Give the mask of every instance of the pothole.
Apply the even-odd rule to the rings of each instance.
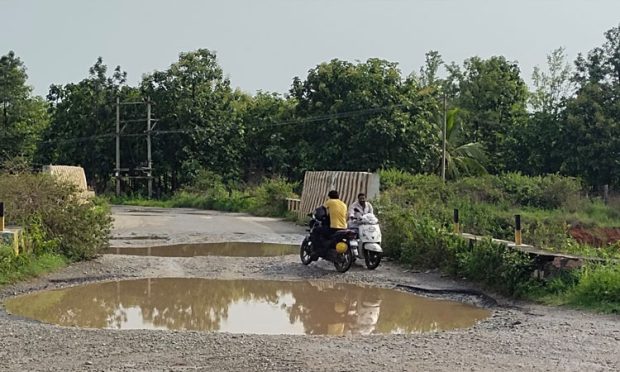
[[[183,244],[147,247],[114,247],[108,248],[102,253],[109,254],[134,255],[146,256],[175,257],[212,256],[245,257],[267,257],[298,254],[299,249],[297,245],[281,244],[238,242],[226,242],[220,243]]]
[[[459,302],[431,299],[396,290],[345,284],[303,281],[225,280],[190,278],[158,278],[105,282],[28,294],[5,301],[6,312],[26,318],[63,326],[110,329],[156,329],[261,334],[352,335],[417,333],[470,327],[490,315],[490,311]]]

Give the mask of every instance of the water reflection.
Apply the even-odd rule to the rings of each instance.
[[[142,247],[114,247],[108,248],[102,253],[109,254],[135,255],[144,256],[175,257],[214,256],[241,257],[265,257],[298,254],[299,248],[297,245],[265,243],[239,242],[223,242],[217,243],[181,244],[164,246]]]
[[[298,282],[246,280],[175,279],[165,278],[108,282],[57,290],[34,293],[9,300],[4,304],[10,313],[54,324],[92,328],[189,330],[263,334],[322,334],[339,335],[385,333],[411,333],[468,327],[489,316],[489,311],[460,303],[429,299],[398,291],[341,284],[330,284],[323,282]]]

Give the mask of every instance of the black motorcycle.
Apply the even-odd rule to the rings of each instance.
[[[337,271],[343,273],[350,269],[354,259],[350,243],[356,238],[356,231],[347,229],[338,231],[328,238],[324,237],[324,231],[323,226],[329,226],[329,218],[324,207],[320,207],[312,214],[307,215],[311,218],[307,231],[310,232],[304,239],[300,247],[300,255],[301,261],[305,266],[321,258],[333,263]]]

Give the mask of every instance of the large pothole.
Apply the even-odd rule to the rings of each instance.
[[[347,284],[311,281],[223,280],[190,278],[159,278],[105,282],[54,290],[37,292],[9,299],[5,303],[7,312],[22,317],[64,326],[115,329],[151,329],[188,330],[255,334],[364,335],[376,333],[391,334],[413,333],[469,327],[490,315],[490,311],[458,302],[425,298],[401,291]]]
[[[212,256],[245,257],[269,257],[296,254],[299,252],[299,247],[295,245],[263,243],[241,242],[224,242],[218,243],[182,244],[146,247],[114,247],[108,248],[102,253],[109,254],[136,255],[144,256],[177,257]]]

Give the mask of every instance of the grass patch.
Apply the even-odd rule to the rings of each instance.
[[[4,285],[34,277],[65,267],[69,263],[65,257],[58,254],[46,253],[37,256],[31,255],[22,255],[15,257],[8,247],[0,248],[0,285]]]

